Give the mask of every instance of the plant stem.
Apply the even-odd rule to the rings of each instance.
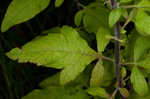
[[[116,72],[118,87],[121,88],[122,86],[121,76],[120,65],[120,42],[116,40],[115,41],[115,52],[114,50],[115,56],[115,60]],[[120,24],[119,26],[119,20],[114,26],[114,28],[115,38],[120,39],[120,26],[119,28]],[[117,4],[116,0],[110,0],[111,8],[112,10],[117,8]]]

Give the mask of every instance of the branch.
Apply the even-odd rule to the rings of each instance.
[[[115,41],[115,52],[114,50],[115,55],[115,59],[116,73],[117,78],[118,88],[121,88],[122,86],[121,76],[120,65],[120,42],[116,40]],[[120,39],[120,28],[119,25],[120,27],[119,23],[120,25],[119,21],[114,25],[114,29],[115,37],[116,39]],[[117,8],[117,4],[116,0],[110,0],[111,8],[112,10]]]

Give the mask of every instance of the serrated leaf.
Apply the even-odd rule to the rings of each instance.
[[[101,26],[102,27],[99,27],[97,34],[96,32],[96,37],[98,50],[99,52],[103,52],[105,49],[105,48],[109,42],[110,40],[110,39],[106,37],[111,35],[109,29]]]
[[[42,11],[49,5],[50,1],[51,0],[13,0],[10,4],[8,8],[2,23],[1,30],[3,32],[7,31],[9,28],[17,24],[19,24],[28,20],[32,18],[38,14]]]
[[[76,25],[76,26],[80,26],[81,23],[85,12],[84,10],[81,10],[77,12],[75,16],[74,21]]]
[[[125,98],[128,98],[129,96],[129,91],[125,88],[120,88],[119,90],[121,95]]]
[[[114,24],[118,21],[121,16],[122,12],[121,14],[121,8],[117,8],[117,9],[112,10],[109,15],[109,26],[112,27],[113,27]]]
[[[59,7],[63,4],[64,0],[55,0],[55,7]]]
[[[150,17],[147,13],[142,10],[138,10],[137,13],[137,15],[136,15],[134,23],[135,23],[136,29],[141,35],[150,35]]]
[[[93,8],[85,9],[85,14],[83,18],[83,21],[84,27],[88,33],[96,33],[99,27],[102,26],[108,26],[108,20],[109,10],[105,8],[100,5],[99,7],[96,7],[92,9]]]
[[[90,99],[90,98],[86,92],[82,89],[71,87],[64,87],[50,86],[50,87],[43,89],[39,90],[37,89],[33,91],[27,95],[22,98],[23,99]]]
[[[13,49],[11,51],[7,56],[12,58],[10,59],[17,60],[21,52],[22,51],[18,48],[15,48]]]
[[[93,87],[99,87],[101,84],[103,80],[104,73],[104,69],[102,60],[99,60],[96,65],[92,71],[92,73],[90,81],[90,86]]]
[[[150,42],[150,37],[140,36],[139,35],[135,42],[134,49],[134,60],[135,62],[139,60],[141,57],[142,56],[147,52],[150,47],[149,40]]]
[[[96,52],[88,46],[87,42],[80,37],[77,31],[76,31],[70,27],[66,26],[64,26],[61,30],[62,33],[50,33],[46,36],[40,36],[35,38],[35,39],[28,43],[23,46],[17,58],[19,63],[27,63],[25,62],[35,63],[35,64],[44,66],[63,69],[61,72],[60,79],[61,84],[65,84],[70,81],[75,79],[85,68],[89,63],[95,59],[96,59]],[[13,59],[13,52],[11,51],[6,55],[10,57],[9,58]]]
[[[147,94],[148,94],[149,91],[147,83],[144,77],[141,72],[140,72],[136,66],[134,66],[132,70],[131,77],[130,76],[131,82],[133,85],[133,87],[135,91],[136,92],[140,95],[143,96]]]
[[[98,96],[104,98],[108,98],[109,96],[109,95],[105,90],[104,88],[96,87],[92,87],[88,89],[87,88],[87,92],[91,95],[94,96]]]

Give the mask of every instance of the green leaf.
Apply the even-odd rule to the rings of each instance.
[[[106,37],[110,36],[110,32],[109,29],[101,26],[102,27],[99,27],[97,34],[96,32],[96,37],[98,50],[99,52],[103,52],[108,44],[110,40],[110,39]]]
[[[88,33],[96,33],[100,26],[108,26],[108,20],[109,10],[103,7],[98,7],[94,8],[89,8],[85,9],[85,14],[83,18],[83,21],[84,27]]]
[[[136,92],[140,95],[143,96],[147,94],[148,94],[149,91],[147,83],[144,77],[141,72],[140,72],[136,66],[134,66],[132,70],[131,76],[130,80],[131,78],[131,82],[133,85],[133,87],[135,91]]]
[[[59,7],[63,4],[64,0],[55,0],[55,7]]]
[[[94,96],[98,96],[104,98],[108,98],[109,96],[109,95],[105,90],[104,88],[96,87],[92,87],[88,89],[87,88],[87,92],[91,95]]]
[[[143,1],[139,2],[138,6],[141,6],[140,10],[141,9],[145,11],[150,11],[150,1],[148,0],[141,0]]]
[[[115,66],[113,65],[114,64],[105,60],[103,60],[104,71],[104,75],[102,85],[104,87],[109,87],[112,83],[116,76],[115,70]]]
[[[138,10],[137,13],[136,18],[135,16],[135,20],[134,23],[135,21],[136,30],[142,35],[150,35],[150,17],[147,13],[142,10]]]
[[[79,10],[75,16],[74,21],[76,25],[76,26],[80,26],[81,23],[85,12],[84,10],[80,10],[80,12]]]
[[[15,49],[10,50],[12,51],[6,56],[11,57],[12,60],[17,60],[21,52],[22,51],[18,48],[13,48]]]
[[[49,5],[50,1],[51,0],[13,0],[10,4],[8,8],[2,23],[1,30],[3,32],[7,31],[9,28],[17,24],[19,24],[28,20],[34,17],[42,11]]]
[[[129,3],[134,0],[120,0],[120,3]]]
[[[116,22],[118,21],[121,16],[122,12],[121,14],[121,8],[117,8],[117,9],[112,10],[109,15],[109,27],[113,27]]]
[[[138,61],[148,50],[150,47],[149,40],[150,42],[150,37],[141,36],[137,36],[139,37],[137,38],[134,46],[134,62]]]
[[[50,86],[59,86],[60,84],[59,83],[59,79],[60,73],[58,73],[54,75],[47,78],[41,82],[39,86],[43,88],[46,88]]]
[[[83,89],[71,87],[64,87],[50,86],[50,87],[43,89],[39,90],[37,89],[33,91],[26,96],[25,96],[21,99],[90,99],[90,95],[89,97],[88,95]]]
[[[90,81],[90,86],[92,87],[96,87],[100,86],[103,80],[104,73],[104,69],[102,60],[99,60],[96,65],[92,71],[92,73]]]
[[[59,27],[54,27],[52,28],[42,32],[41,34],[42,34],[55,33],[60,33],[61,32],[61,28]]]
[[[122,77],[121,75],[122,79],[126,77],[127,75],[127,71],[125,67],[122,67],[121,70]]]
[[[96,59],[96,52],[88,46],[87,42],[80,37],[77,31],[76,31],[70,27],[66,26],[65,26],[61,29],[61,33],[49,33],[48,35],[44,36],[40,36],[35,38],[35,39],[28,43],[23,46],[22,49],[20,49],[21,52],[17,56],[18,62],[23,63],[29,62],[32,63],[39,65],[50,67],[61,69],[63,69],[61,72],[60,76],[60,80],[61,84],[65,84],[70,81],[75,79],[85,68],[89,63],[95,59]],[[15,60],[13,55],[14,55],[16,51],[13,50],[8,53],[7,54],[8,57]]]
[[[141,96],[136,93],[132,93],[129,97],[128,99],[149,99],[150,98],[150,94],[149,94],[145,96]]]
[[[125,98],[128,98],[129,96],[129,91],[125,88],[120,88],[119,90],[121,95]]]

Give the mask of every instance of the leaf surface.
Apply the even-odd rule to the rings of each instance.
[[[87,88],[87,92],[91,95],[94,96],[98,96],[104,98],[108,98],[109,96],[109,95],[104,88],[96,87],[92,87],[88,89]]]
[[[26,96],[25,96],[21,99],[90,99],[90,98],[86,92],[82,89],[71,87],[64,87],[50,86],[50,87],[43,89],[39,90],[37,89],[33,91]]]
[[[8,8],[2,23],[1,30],[3,32],[7,31],[9,28],[17,24],[19,24],[28,20],[34,17],[46,8],[49,4],[51,0],[13,0],[10,4]]]
[[[100,86],[103,80],[104,73],[104,69],[102,60],[99,60],[96,65],[92,71],[92,73],[90,81],[90,86],[92,87],[96,87]]]
[[[135,65],[132,70],[131,76],[130,80],[131,78],[131,82],[133,85],[133,87],[135,91],[136,92],[140,95],[143,96],[147,94],[148,94],[149,91],[147,83],[144,77],[137,67]]]
[[[109,10],[108,10],[100,5],[99,6],[99,7],[85,9],[85,14],[83,18],[83,21],[84,27],[88,33],[96,33],[99,27],[102,26],[108,26],[108,20]]]
[[[118,21],[121,16],[122,12],[121,14],[121,8],[117,8],[117,9],[112,10],[109,15],[109,26],[112,27],[113,27],[114,24]]]
[[[95,59],[96,59],[96,52],[88,46],[87,42],[79,36],[78,32],[72,28],[67,26],[65,26],[61,29],[61,33],[50,33],[46,36],[40,36],[35,38],[35,39],[28,43],[23,46],[22,49],[20,49],[16,48],[9,52],[7,54],[8,57],[14,60],[18,59],[18,62],[23,63],[29,62],[32,63],[39,65],[50,67],[61,69],[63,69],[61,72],[60,76],[60,80],[61,84],[64,84],[70,81],[75,79],[85,68],[89,63]]]
[[[145,36],[150,35],[150,17],[147,13],[142,10],[138,10],[137,13],[136,18],[135,16],[135,20],[134,23],[135,21],[136,30],[142,35],[147,35]]]
[[[110,34],[109,28],[106,28],[102,26],[100,27],[99,28],[96,34],[97,45],[98,49],[99,52],[103,52],[108,44],[110,40],[108,37],[108,36],[112,36]]]
[[[147,52],[150,47],[149,40],[150,42],[150,37],[142,36],[138,36],[138,37],[135,42],[134,49],[134,61],[136,62],[137,61]]]
[[[55,0],[55,7],[59,7],[63,4],[64,0]]]

